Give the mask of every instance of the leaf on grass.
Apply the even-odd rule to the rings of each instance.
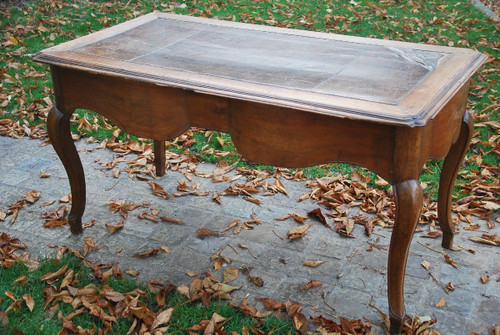
[[[324,263],[325,263],[325,261],[317,260],[314,260],[310,261],[306,261],[302,262],[302,265],[315,268],[316,267]]]
[[[312,224],[312,223],[308,224],[305,224],[301,226],[294,228],[293,228],[288,231],[288,236],[286,237],[290,240],[301,238],[306,234],[309,228]]]
[[[190,299],[190,297],[189,288],[187,286],[183,285],[179,286],[178,285],[177,290],[178,292],[183,295],[188,299]]]
[[[308,215],[313,216],[319,220],[322,224],[331,229],[332,228],[327,222],[327,221],[320,208],[319,207],[315,209],[308,212]]]
[[[42,277],[39,279],[42,281],[46,281],[51,280],[57,278],[65,273],[68,267],[69,266],[65,265],[58,270],[59,271],[54,272],[50,272],[46,274]]]
[[[124,226],[124,220],[122,220],[117,224],[105,224],[105,226],[108,232],[111,234],[115,233],[118,230],[123,228]]]
[[[165,310],[163,311],[156,316],[156,318],[151,327],[153,329],[157,328],[159,326],[168,324],[173,314],[174,308],[172,307]]]
[[[169,222],[174,223],[181,225],[185,224],[179,219],[174,218],[167,216],[161,216],[160,219],[165,222]]]
[[[311,280],[306,284],[300,287],[298,291],[307,290],[317,287],[322,286],[322,282],[315,280]]]
[[[129,275],[133,277],[135,277],[139,275],[139,271],[134,269],[126,269],[124,272]]]
[[[12,283],[12,285],[16,285],[16,284],[20,286],[24,286],[27,281],[28,281],[28,277],[25,275],[19,275]]]
[[[163,187],[158,184],[154,182],[148,182],[148,184],[151,188],[153,192],[153,194],[166,200],[170,198],[170,197],[169,193],[164,190]]]
[[[119,292],[115,291],[107,291],[102,294],[102,295],[109,300],[113,302],[118,302],[122,301],[126,299],[125,295]]]
[[[29,311],[32,312],[34,307],[34,303],[35,303],[33,298],[30,293],[25,293],[22,298],[25,302],[27,307],[28,307]]]

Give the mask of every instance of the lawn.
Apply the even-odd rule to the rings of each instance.
[[[46,138],[45,121],[54,99],[48,67],[31,61],[31,55],[40,50],[154,11],[200,16],[252,23],[352,35],[477,49],[489,56],[489,60],[472,79],[467,107],[476,120],[474,137],[454,192],[463,215],[480,215],[487,220],[498,208],[500,193],[498,158],[500,151],[499,94],[499,23],[491,20],[467,1],[337,1],[303,0],[175,1],[82,1],[35,0],[0,4],[0,136]],[[11,292],[0,298],[0,311],[5,311],[14,305],[8,313],[0,312],[0,325],[13,334],[17,328],[27,334],[40,332],[58,335],[62,320],[75,311],[70,304],[76,299],[59,297],[45,307],[48,287],[53,287],[52,295],[64,291],[62,283],[68,276],[79,279],[71,282],[72,290],[90,288],[92,299],[99,298],[116,311],[115,299],[140,300],[143,306],[157,317],[169,308],[175,308],[169,323],[169,333],[185,333],[186,329],[205,320],[210,320],[216,312],[228,320],[222,321],[226,331],[244,333],[243,324],[249,329],[256,327],[266,333],[286,334],[293,329],[289,319],[270,318],[255,324],[255,318],[247,318],[242,311],[221,303],[217,299],[205,308],[199,302],[187,304],[187,298],[178,293],[168,295],[164,304],[158,302],[157,293],[169,285],[147,285],[120,278],[118,271],[106,279],[73,254],[67,253],[63,256],[42,261],[32,272],[25,264],[17,263],[0,270],[0,292]],[[187,153],[202,161],[216,162],[223,159],[243,167],[267,169],[274,168],[249,162],[238,155],[229,135],[193,128],[178,138],[167,143],[167,149],[176,153]],[[108,140],[108,144],[130,141],[149,142],[121,131],[104,118],[90,111],[79,110],[71,122],[75,139],[82,136],[97,141]],[[106,326],[106,316],[92,316],[85,311],[68,319],[68,327],[108,327],[112,333],[126,333],[132,325],[132,319],[124,315]],[[371,172],[348,164],[326,164],[303,169],[305,176],[312,178],[340,172],[348,176],[355,170],[372,178],[369,185],[376,188],[389,188]],[[428,196],[435,199],[442,161],[429,161],[420,179]],[[43,277],[66,266],[65,271],[48,283]],[[145,318],[136,317],[151,328],[153,324]],[[31,298],[34,302],[33,312],[27,315]],[[53,314],[47,318],[46,311]]]

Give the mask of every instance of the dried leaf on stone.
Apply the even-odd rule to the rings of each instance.
[[[109,209],[110,212],[113,213],[119,212],[125,220],[128,216],[128,212],[142,206],[143,205],[123,200],[118,200],[116,201],[108,201],[107,203],[110,208]]]
[[[443,254],[446,262],[456,268],[459,268],[457,264],[454,261],[448,254],[445,253]]]
[[[225,267],[223,273],[223,283],[229,283],[237,279],[239,275],[239,269],[234,267]]]
[[[145,211],[141,212],[143,213],[138,214],[138,218],[141,219],[145,219],[151,221],[155,223],[158,223],[158,219],[154,216],[150,214],[149,214]]]
[[[169,222],[174,223],[181,225],[185,224],[179,219],[177,219],[172,217],[166,216],[161,216],[160,219],[165,222]]]
[[[165,251],[163,252],[169,253],[171,252],[170,248],[169,248],[165,246],[162,246],[160,247],[148,250],[144,252],[135,254],[131,257],[136,258],[146,258],[151,257],[158,254],[161,251]]]
[[[67,194],[63,196],[59,199],[60,204],[61,203],[71,203],[72,199],[71,194]]]
[[[322,224],[331,229],[332,228],[327,222],[327,221],[320,208],[319,207],[315,209],[308,212],[308,215],[313,216],[319,220]]]
[[[52,176],[46,171],[42,169],[41,171],[40,169],[40,178],[48,178]]]
[[[98,250],[102,248],[102,246],[97,246],[94,241],[91,237],[88,237],[84,239],[84,243],[83,248],[84,252],[83,257],[87,256],[90,251],[94,250]]]
[[[251,196],[247,196],[243,198],[245,199],[244,200],[251,202],[255,204],[261,205],[262,203],[261,201]]]
[[[105,224],[105,226],[108,232],[111,234],[115,233],[118,230],[123,228],[124,226],[123,220],[116,224]]]
[[[281,310],[285,308],[284,304],[280,302],[278,302],[270,298],[256,298],[256,300],[260,301],[267,309],[272,310]]]
[[[220,233],[216,231],[214,231],[204,228],[199,228],[196,232],[197,235],[202,236],[207,236],[220,235]]]
[[[27,202],[31,203],[35,203],[41,196],[41,192],[38,192],[34,190],[27,192],[25,196],[24,195],[24,200]]]
[[[352,238],[354,238],[354,236],[352,233],[352,231],[354,227],[354,220],[350,218],[343,218],[342,221],[337,222],[336,226],[336,230],[340,235]]]
[[[495,234],[490,234],[484,233],[486,234],[482,234],[481,237],[469,237],[469,239],[475,242],[491,245],[496,246],[500,246],[500,237]]]
[[[308,224],[305,224],[301,226],[294,228],[293,228],[288,231],[287,238],[290,240],[301,238],[306,234],[309,228],[312,224],[312,223]]]
[[[166,200],[170,198],[170,197],[169,193],[164,190],[163,187],[158,184],[154,182],[148,182],[148,184],[151,188],[153,192],[153,194]]]
[[[325,261],[317,260],[313,260],[309,261],[306,261],[302,262],[302,265],[315,268],[316,267],[324,263],[325,263]]]
[[[435,306],[438,307],[444,307],[446,304],[445,297],[443,296]]]
[[[299,290],[299,291],[304,290],[308,290],[317,287],[322,286],[322,282],[315,280],[311,280],[306,284],[300,287]]]
[[[423,235],[420,235],[421,238],[437,238],[443,235],[441,231],[431,231]]]

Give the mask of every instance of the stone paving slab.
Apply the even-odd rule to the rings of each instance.
[[[270,197],[256,196],[263,204],[257,205],[233,196],[222,196],[222,206],[215,203],[209,197],[190,196],[164,200],[154,196],[146,182],[130,179],[125,172],[117,178],[94,161],[100,156],[102,162],[112,161],[115,153],[106,149],[85,151],[97,147],[82,140],[76,143],[84,166],[87,184],[87,207],[83,221],[96,220],[96,224],[77,236],[71,235],[67,227],[51,229],[43,227],[41,213],[58,208],[59,202],[43,209],[38,206],[43,201],[56,200],[69,193],[69,183],[63,167],[51,146],[41,146],[41,141],[0,137],[0,209],[4,211],[29,190],[42,191],[39,202],[22,209],[15,223],[0,222],[0,230],[20,238],[27,244],[32,255],[45,256],[54,252],[46,246],[50,244],[66,245],[82,250],[84,237],[92,237],[101,250],[91,252],[88,257],[92,261],[104,263],[117,263],[122,270],[132,268],[140,271],[140,280],[156,279],[171,282],[177,285],[188,285],[191,278],[184,273],[191,271],[201,272],[212,267],[211,256],[223,247],[222,255],[232,260],[231,266],[239,267],[245,265],[252,268],[252,275],[261,277],[265,284],[258,288],[242,275],[233,283],[244,287],[233,295],[236,303],[249,293],[251,303],[257,297],[270,297],[275,299],[297,301],[303,305],[306,314],[317,315],[324,311],[350,318],[367,318],[373,322],[375,334],[383,334],[380,317],[368,304],[372,301],[383,311],[387,311],[386,287],[387,251],[375,249],[369,253],[366,249],[373,238],[365,237],[360,226],[354,229],[355,239],[345,238],[319,224],[313,224],[305,237],[292,241],[285,240],[287,231],[298,225],[292,220],[279,221],[273,220],[292,211],[304,213],[318,207],[310,201],[297,202],[297,198],[308,190],[303,182],[283,181],[290,196],[280,194]],[[480,277],[500,267],[500,248],[477,244],[467,239],[477,233],[462,230],[456,237],[456,245],[477,250],[475,256],[465,251],[448,252],[459,266],[459,270],[446,263],[440,254],[420,245],[417,241],[429,243],[433,249],[441,250],[439,239],[433,240],[414,238],[409,257],[405,289],[407,313],[438,318],[436,329],[443,334],[489,334],[494,324],[500,324],[500,275],[493,276],[487,284],[480,283]],[[144,208],[130,212],[123,229],[111,235],[104,227],[104,223],[115,224],[123,219],[118,213],[110,214],[106,201],[119,199],[148,204],[164,215],[180,218],[186,224],[155,223],[136,217]],[[232,219],[248,220],[253,213],[264,222],[251,230],[243,230],[237,235],[199,237],[194,232],[200,228],[223,230]],[[181,173],[169,171],[155,181],[169,192],[175,192],[178,180],[187,180]],[[147,259],[134,259],[131,255],[165,244],[173,250],[170,254],[162,253]],[[451,281],[457,286],[456,290],[447,295],[420,264],[424,259],[431,263],[430,270],[443,284]],[[230,185],[226,183],[213,183],[205,178],[193,177],[201,184],[200,189],[221,191]],[[386,229],[376,228],[378,243],[388,247],[391,233]],[[323,286],[299,292],[298,288],[311,280],[320,280]],[[318,259],[326,262],[315,269],[301,266],[301,261]],[[215,165],[202,163],[198,169],[211,173]],[[447,306],[440,308],[434,306],[444,295]],[[52,177],[45,179],[39,178],[41,169],[48,171]],[[490,231],[500,236],[499,225]],[[472,218],[486,230],[485,222]],[[239,243],[248,246],[248,251],[238,248]],[[222,269],[213,272],[221,278]],[[356,215],[356,209],[351,209],[350,215]],[[114,253],[122,247],[122,253]]]

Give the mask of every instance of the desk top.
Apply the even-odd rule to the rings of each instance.
[[[39,62],[156,83],[160,85],[179,87],[209,94],[264,103],[342,117],[371,120],[377,122],[413,126],[423,125],[435,116],[460,87],[467,81],[488,57],[469,49],[435,46],[288,29],[161,13],[152,13],[147,15],[39,52],[33,58]]]

